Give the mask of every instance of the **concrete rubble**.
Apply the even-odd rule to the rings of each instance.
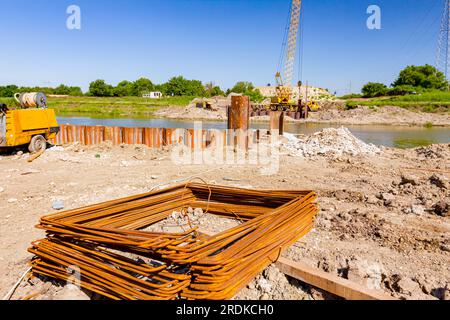
[[[371,144],[367,144],[357,138],[346,127],[342,127],[338,129],[328,128],[306,137],[297,138],[293,135],[287,134],[285,136],[289,141],[283,145],[290,155],[307,158],[316,156],[337,157],[344,155],[358,156],[359,155],[375,155],[381,152],[379,148]]]

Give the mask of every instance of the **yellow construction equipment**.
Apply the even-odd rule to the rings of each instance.
[[[302,5],[302,0],[292,0],[292,5],[290,11],[289,23],[287,28],[288,32],[283,43],[281,58],[276,75],[276,96],[272,98],[270,110],[275,111],[295,111],[299,108],[305,107],[309,111],[318,111],[321,107],[316,101],[310,100],[307,97],[305,103],[302,102],[301,97],[301,93],[302,81],[298,82],[299,97],[294,97],[292,81],[293,82],[295,62],[298,38],[300,27],[300,21]]]
[[[318,103],[318,102],[312,100],[307,102],[308,111],[313,112],[319,111],[321,108],[321,107]]]
[[[272,98],[271,109],[274,111],[286,111],[298,106],[298,101],[293,101],[293,90],[292,83],[294,74],[294,70],[298,36],[300,24],[300,16],[302,4],[302,0],[292,0],[288,30],[287,40],[283,47],[282,51],[286,50],[286,54],[283,61],[280,61],[279,70],[276,75],[276,81],[277,85],[276,90],[276,97]],[[281,70],[282,68],[284,72],[282,77]]]
[[[0,105],[0,148],[21,146],[28,144],[28,148],[31,153],[35,153],[46,149],[47,141],[54,138],[59,131],[59,126],[56,119],[55,111],[46,107],[46,98],[44,94],[40,93],[27,93],[23,94],[16,94],[15,97],[21,108],[11,110],[5,105]]]

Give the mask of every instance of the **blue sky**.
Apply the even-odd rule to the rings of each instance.
[[[80,86],[86,91],[90,81],[101,78],[114,85],[123,80],[135,80],[143,75],[160,84],[176,74],[206,82],[211,81],[227,89],[239,80],[252,81],[256,86],[274,82],[290,0],[57,0],[0,0],[0,36],[3,44],[0,50],[0,84],[55,86],[61,83]],[[434,64],[443,0],[303,0],[302,38],[300,51],[303,57],[302,81],[343,94],[351,90],[357,92],[367,81],[378,81],[390,84],[401,69],[408,64]],[[370,30],[366,28],[367,8],[371,4],[380,5],[382,12],[382,30]],[[73,4],[81,7],[82,30],[66,29],[67,7]]]

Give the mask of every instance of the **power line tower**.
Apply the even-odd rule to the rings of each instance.
[[[449,57],[450,49],[449,44],[450,46],[450,0],[445,0],[444,8],[442,16],[438,42],[437,52],[436,67],[445,74],[446,78],[449,79],[450,63]]]

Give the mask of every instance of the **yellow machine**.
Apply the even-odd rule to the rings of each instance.
[[[300,17],[302,4],[302,0],[292,0],[292,5],[290,13],[290,18],[288,28],[287,41],[283,45],[283,50],[285,53],[284,61],[280,60],[279,69],[283,68],[283,77],[280,69],[276,75],[276,80],[277,84],[276,91],[276,97],[272,98],[271,109],[274,111],[287,111],[298,106],[298,101],[294,101],[292,82],[293,78],[298,36],[300,24]]]
[[[31,108],[29,109],[20,109],[10,110],[4,105],[0,105],[0,147],[14,147],[24,145],[28,145],[29,152],[35,153],[46,149],[48,140],[55,138],[60,129],[57,122],[54,110],[46,108],[46,99],[44,94],[37,93],[16,95],[16,99],[20,104],[22,108]]]
[[[315,101],[312,100],[308,102],[307,105],[309,111],[314,112],[319,111],[321,108],[321,106]]]
[[[300,21],[302,5],[302,0],[292,0],[292,5],[290,11],[290,19],[289,19],[286,37],[286,42],[283,42],[283,45],[281,57],[279,65],[279,70],[276,75],[276,96],[272,98],[270,110],[277,111],[294,111],[305,106],[301,100],[301,90],[302,82],[298,83],[300,97],[294,97],[294,92],[292,84],[294,75],[294,70],[297,46],[300,25]],[[321,108],[318,103],[307,98],[306,101],[306,106],[309,111],[317,111]]]

